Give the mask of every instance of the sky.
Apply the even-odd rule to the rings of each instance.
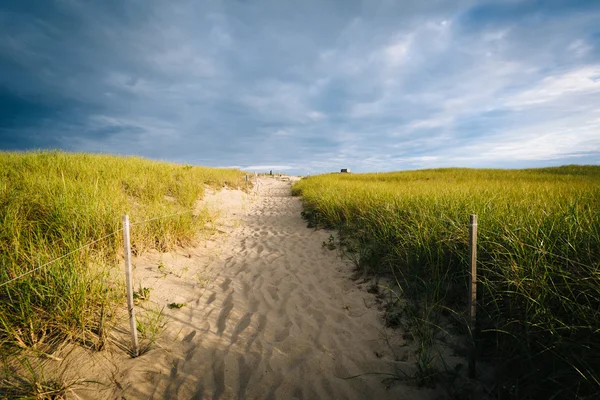
[[[196,165],[239,167],[246,170],[272,170],[295,174],[315,174],[347,168],[357,172],[446,167],[524,168],[570,164],[600,164],[600,1],[568,1],[312,0],[102,0],[3,0],[0,4],[0,150],[58,149],[132,155]]]

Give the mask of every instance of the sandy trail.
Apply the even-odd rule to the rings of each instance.
[[[368,372],[394,372],[393,365],[406,365],[409,370],[412,356],[399,335],[384,328],[373,297],[351,280],[353,265],[340,259],[336,252],[322,247],[332,232],[310,230],[301,218],[301,200],[290,196],[290,183],[264,178],[261,184],[260,196],[251,201],[238,191],[213,197],[213,206],[221,207],[226,223],[218,228],[225,232],[193,249],[167,254],[152,253],[135,260],[136,285],[152,288],[151,301],[144,303],[148,313],[160,308],[168,318],[166,330],[152,350],[136,359],[122,357],[116,364],[113,378],[117,388],[109,396],[131,399],[361,399],[436,398],[439,392],[397,384],[387,388],[381,382],[384,376],[363,376],[352,379],[345,378]],[[186,304],[180,309],[169,309],[163,306],[173,302]]]

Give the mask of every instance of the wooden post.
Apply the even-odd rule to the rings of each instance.
[[[130,235],[130,227],[128,215],[123,215],[123,232],[124,246],[125,268],[126,281],[127,299],[130,324],[133,350],[132,351],[133,357],[137,357],[139,355],[137,329],[134,306],[131,260]]]
[[[256,193],[258,196],[259,192],[259,187],[258,176],[256,171],[254,171],[255,180],[256,188]]]
[[[476,337],[476,313],[477,291],[477,225],[477,214],[470,214],[470,266],[469,299],[469,323],[472,341],[471,348],[469,354],[469,378],[475,378],[476,372],[476,347],[475,343]]]

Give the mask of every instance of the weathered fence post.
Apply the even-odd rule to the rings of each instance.
[[[259,195],[259,190],[260,186],[259,185],[258,176],[256,171],[254,171],[255,180],[256,188],[256,194]]]
[[[477,214],[470,214],[470,253],[469,306],[469,325],[472,339],[471,348],[469,354],[469,377],[474,378],[476,374],[476,347],[475,343],[476,339],[476,314],[477,292],[477,225]]]
[[[133,357],[137,357],[139,355],[137,329],[135,315],[133,296],[132,270],[131,265],[130,228],[128,215],[123,215],[123,232],[124,246],[125,268],[126,281],[127,299],[131,333],[133,350],[132,351]]]

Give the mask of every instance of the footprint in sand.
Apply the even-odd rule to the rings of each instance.
[[[267,289],[268,292],[270,296],[275,302],[279,301],[280,297],[279,299],[278,291],[277,287],[273,286],[269,286]]]
[[[228,290],[230,285],[232,281],[230,278],[226,278],[223,283],[222,283],[219,285],[220,287],[224,292]]]
[[[274,338],[276,342],[281,342],[287,338],[289,337],[290,329],[291,325],[292,327],[292,323],[291,321],[287,321],[283,330],[276,334]]]
[[[182,340],[182,342],[186,342],[187,343],[191,342],[193,338],[194,338],[197,333],[196,329],[185,336]]]
[[[233,308],[233,296],[231,292],[224,301],[222,305],[222,308],[219,314],[217,321],[217,335],[221,336],[226,328],[227,319],[230,313]]]
[[[216,294],[214,293],[212,293],[208,298],[206,302],[206,305],[210,305],[216,298]]]
[[[252,318],[253,313],[248,312],[240,320],[236,326],[232,334],[231,338],[231,342],[230,342],[232,345],[236,343],[240,334],[250,325]]]

